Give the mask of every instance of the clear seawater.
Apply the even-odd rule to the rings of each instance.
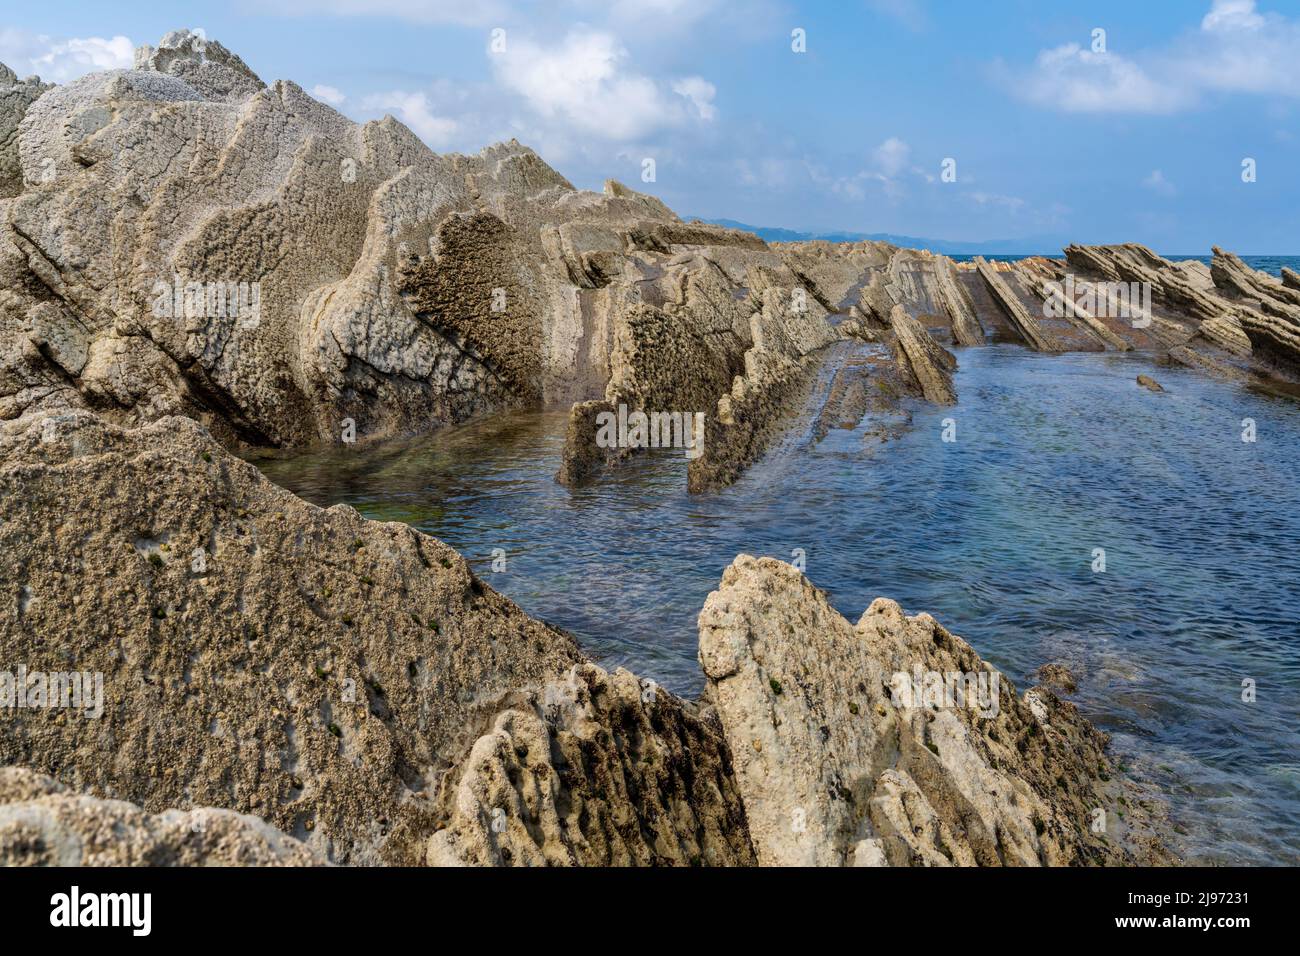
[[[495,419],[416,440],[257,462],[271,478],[317,504],[349,503],[371,518],[406,521],[460,549],[485,579],[530,612],[568,629],[606,666],[624,665],[685,695],[696,694],[702,683],[696,657],[696,615],[727,564],[741,551],[789,559],[803,548],[809,577],[854,621],[877,595],[895,598],[911,613],[928,611],[1024,688],[1043,662],[1065,661],[1080,678],[1076,704],[1112,735],[1120,762],[1167,794],[1189,858],[1200,863],[1300,863],[1300,404],[1127,354],[1041,356],[1009,344],[959,351],[956,408],[914,405],[912,429],[888,443],[866,438],[862,430],[834,430],[818,445],[768,456],[732,488],[702,497],[685,494],[685,460],[669,452],[646,457],[599,483],[573,491],[554,484],[566,415],[540,412]],[[1134,384],[1139,371],[1154,376],[1167,390],[1155,395]],[[941,441],[945,418],[956,419],[957,442]],[[1255,419],[1257,442],[1241,441],[1244,418]],[[506,571],[491,571],[496,547],[507,553]],[[1242,680],[1256,682],[1256,700],[1242,702]],[[1105,549],[1105,572],[1093,571],[1096,548]]]

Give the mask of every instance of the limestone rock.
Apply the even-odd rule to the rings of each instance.
[[[955,357],[936,343],[923,326],[899,305],[894,307],[891,317],[891,325],[896,337],[899,365],[917,382],[917,386],[926,400],[939,405],[951,405],[956,403],[957,397],[951,376],[957,365]]]
[[[243,99],[265,88],[265,84],[241,59],[215,40],[209,40],[200,32],[177,30],[164,35],[157,48],[147,45],[138,48],[135,53],[134,68],[139,71],[151,71],[179,77],[208,99]]]
[[[27,110],[51,85],[41,83],[38,77],[31,77],[20,81],[11,69],[0,63],[0,198],[16,196],[23,190],[23,174],[18,158],[18,130]]]
[[[887,862],[893,865],[1051,865],[1132,862],[1131,851],[1090,831],[1093,810],[1114,800],[1104,737],[1050,691],[1036,688],[1023,698],[964,642],[925,614],[908,618],[894,601],[877,599],[854,627],[798,571],[781,562],[742,555],[725,571],[720,588],[710,595],[700,616],[700,660],[708,682],[706,696],[717,709],[731,752],[755,850],[763,865],[837,865]],[[913,697],[910,689],[950,674],[967,676],[972,697]]]
[[[997,303],[1004,311],[1027,346],[1038,351],[1048,352],[1061,350],[1059,343],[1042,330],[1037,319],[1029,313],[1024,304],[1008,285],[1005,279],[982,257],[976,257],[975,261],[979,274]]]
[[[687,865],[754,865],[754,856],[725,741],[717,724],[690,705],[621,669],[609,674],[592,664],[584,664],[497,715],[490,730],[473,745],[466,759],[443,779],[443,825],[429,842],[429,863],[436,865],[549,865],[572,866]]]
[[[76,794],[49,777],[24,768],[4,767],[0,769],[0,866],[322,866],[327,862],[302,843],[278,831],[256,817],[205,807],[187,811],[169,810],[153,815],[130,803]]]
[[[496,713],[505,694],[561,676],[580,658],[569,636],[530,618],[478,580],[456,552],[402,524],[368,522],[344,505],[323,511],[270,484],[254,467],[229,456],[193,421],[171,417],[137,430],[120,430],[81,413],[27,416],[0,425],[0,618],[0,660],[43,673],[102,673],[102,715],[63,709],[23,709],[0,716],[0,763],[25,766],[54,776],[74,790],[138,804],[149,813],[208,805],[259,816],[334,863],[418,863],[433,827],[433,800],[441,774]]]
[[[1300,374],[1300,290],[1250,268],[1235,255],[1214,246],[1211,272],[1216,287],[1227,294],[1249,304],[1239,314],[1241,327],[1258,356],[1292,374]]]
[[[1138,385],[1152,392],[1164,392],[1163,387],[1154,379],[1144,374],[1139,374],[1136,379]]]

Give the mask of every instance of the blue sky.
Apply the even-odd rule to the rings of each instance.
[[[812,231],[888,232],[965,241],[1024,238],[1029,252],[1069,242],[1141,241],[1167,253],[1207,252],[1212,242],[1246,253],[1300,253],[1300,0],[987,0],[843,0],[817,3],[780,0],[265,0],[186,4],[167,14],[159,3],[48,2],[8,5],[0,32],[0,59],[18,72],[64,82],[91,70],[130,65],[130,49],[180,27],[200,28],[242,56],[264,80],[291,79],[358,120],[395,114],[438,150],[467,152],[512,136],[532,146],[578,186],[597,188],[609,176],[662,196],[678,213]],[[640,181],[645,158],[655,159],[655,183]],[[1256,181],[1242,182],[1242,161],[1255,160]],[[955,160],[956,181],[941,177],[944,159]],[[806,52],[792,50],[795,29],[805,31]]]

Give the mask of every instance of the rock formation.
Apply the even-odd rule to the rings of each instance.
[[[1042,330],[1038,321],[1029,311],[1024,302],[1010,287],[1002,276],[982,257],[977,257],[975,261],[980,276],[984,281],[997,304],[1004,312],[1026,345],[1037,351],[1047,352],[1060,351],[1062,347],[1054,338]]]
[[[23,172],[18,160],[18,131],[22,120],[31,104],[50,87],[33,77],[20,81],[12,70],[0,63],[0,199],[18,195],[23,189]],[[47,166],[33,171],[38,178],[51,175],[53,171]]]
[[[52,778],[20,768],[0,767],[0,866],[118,866],[324,866],[326,862],[301,843],[273,829],[257,818],[219,809],[168,810],[152,816],[133,804],[73,793]]]
[[[715,716],[702,715],[698,708],[621,669],[611,675],[592,664],[583,664],[497,715],[490,730],[472,745],[466,758],[443,779],[442,824],[430,840],[428,860],[432,865],[753,865],[755,858],[728,750]]]
[[[95,672],[103,674],[103,713],[95,718],[64,710],[17,710],[0,714],[0,764],[31,767],[75,789],[139,804],[147,812],[212,805],[259,816],[334,863],[411,863],[423,858],[436,783],[451,754],[496,713],[500,698],[524,685],[560,677],[580,658],[568,636],[528,617],[476,579],[456,552],[404,525],[368,522],[346,506],[321,510],[272,485],[255,468],[226,454],[196,423],[175,417],[126,432],[83,412],[0,424],[0,592],[9,597],[0,617],[0,662],[40,673]]]
[[[1133,862],[1124,843],[1092,832],[1093,810],[1115,802],[1104,738],[1071,706],[1041,687],[1020,696],[964,642],[925,614],[908,618],[894,602],[879,598],[853,626],[798,571],[781,562],[742,555],[728,568],[700,615],[700,660],[709,684],[705,695],[716,707],[728,740],[757,858],[764,865],[1051,865]],[[987,689],[974,700],[944,706],[899,695],[900,684],[918,675],[969,675]],[[1132,841],[1142,854],[1153,852],[1145,834]]]
[[[1289,375],[1299,352],[1300,283],[1292,272],[1275,282],[1216,249],[1214,268],[1166,261],[1140,246],[1069,247],[1065,259],[967,265],[878,242],[769,244],[746,232],[682,220],[657,199],[610,180],[601,193],[578,190],[520,143],[496,144],[473,156],[435,154],[392,118],[358,126],[287,80],[266,84],[219,42],[182,30],[138,51],[134,69],[95,74],[53,89],[0,68],[0,595],[0,659],[38,672],[102,674],[103,714],[36,708],[0,712],[0,764],[28,769],[0,771],[0,862],[560,865],[814,863],[959,865],[1117,863],[1163,858],[1138,814],[1104,836],[1091,829],[1092,812],[1119,799],[1103,736],[1045,687],[1020,695],[1002,678],[987,709],[901,707],[894,700],[894,676],[919,671],[1001,676],[935,621],[881,599],[853,626],[792,567],[741,556],[699,616],[706,698],[686,702],[621,669],[610,674],[584,658],[568,635],[534,619],[479,581],[452,549],[403,525],[368,522],[346,506],[318,510],[272,485],[230,450],[381,438],[453,424],[509,407],[570,409],[560,481],[589,481],[642,449],[597,441],[602,413],[703,415],[703,443],[689,455],[688,488],[706,492],[734,482],[803,413],[812,439],[882,416],[867,438],[901,427],[909,401],[956,402],[954,349],[1012,340],[1037,350],[1156,348],[1186,363],[1248,376]],[[1088,281],[1150,282],[1156,306],[1148,329],[1072,300],[1063,316],[1039,318],[1039,298],[1071,269]],[[129,836],[117,846],[96,841],[107,826]]]

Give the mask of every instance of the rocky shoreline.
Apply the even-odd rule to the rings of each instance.
[[[1217,248],[1212,267],[1167,261],[1139,246],[1069,246],[1063,259],[968,263],[876,242],[768,244],[746,232],[681,220],[659,200],[610,181],[601,194],[576,190],[529,149],[512,141],[469,156],[435,154],[391,118],[358,126],[286,80],[266,86],[234,53],[182,31],[138,51],[136,66],[53,87],[0,70],[0,548],[0,670],[103,675],[103,714],[0,708],[0,863],[480,865],[1121,865],[1171,861],[1160,806],[1112,766],[1101,734],[1061,697],[1068,675],[1021,694],[940,623],[881,598],[852,624],[795,568],[739,555],[698,618],[705,695],[688,702],[623,669],[609,673],[585,658],[570,635],[530,617],[478,579],[454,550],[401,524],[371,522],[344,506],[321,510],[274,486],[235,452],[387,439],[516,408],[569,409],[561,483],[596,481],[645,446],[601,440],[602,414],[703,416],[702,442],[686,447],[688,490],[708,494],[732,482],[797,420],[813,434],[878,420],[881,438],[906,425],[907,402],[956,403],[954,350],[1007,340],[1041,352],[1143,350],[1215,374],[1291,393],[1300,385],[1300,277],[1267,277]],[[900,702],[898,675],[965,675],[992,690],[980,706]],[[1105,284],[1127,284],[1146,306],[1117,310]],[[108,822],[126,837],[109,846],[92,839]]]

